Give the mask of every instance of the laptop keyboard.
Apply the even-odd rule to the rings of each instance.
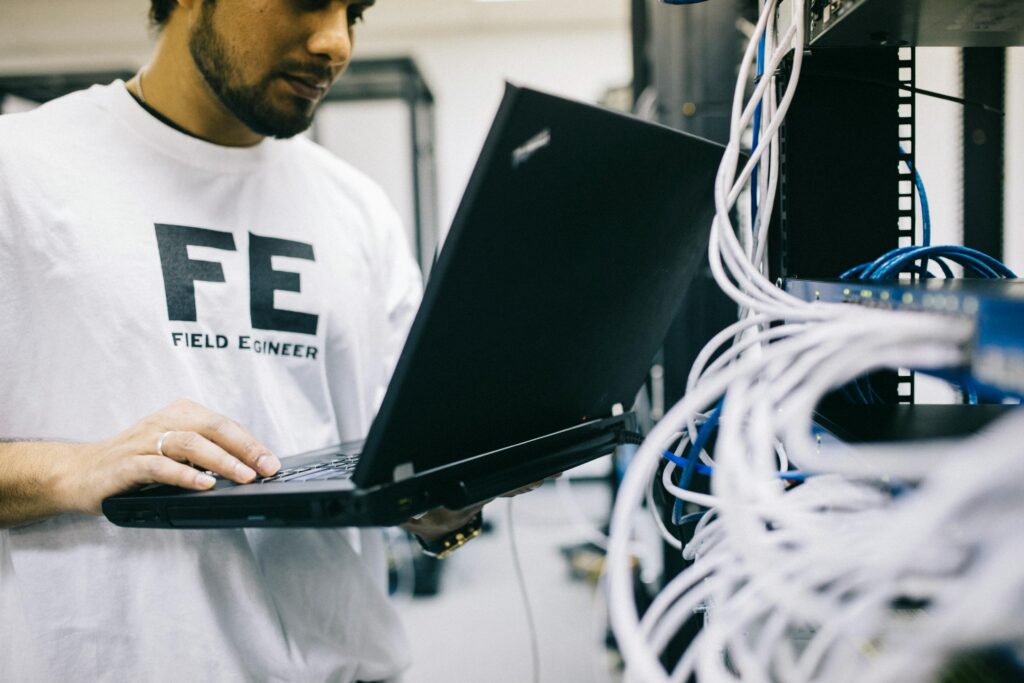
[[[288,482],[304,482],[331,479],[348,479],[354,471],[359,459],[359,454],[342,454],[332,460],[302,466],[282,469],[272,476],[259,478],[253,483]]]

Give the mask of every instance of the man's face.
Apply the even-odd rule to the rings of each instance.
[[[309,127],[317,105],[329,87],[342,73],[350,58],[354,26],[374,0],[204,0],[189,38],[189,49],[196,65],[213,92],[227,109],[252,131],[261,135],[283,138],[294,136]]]

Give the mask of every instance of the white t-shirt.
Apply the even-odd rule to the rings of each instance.
[[[177,398],[188,398],[238,420],[281,457],[366,436],[420,297],[420,279],[397,216],[378,186],[307,139],[266,140],[251,148],[224,148],[186,135],[153,118],[117,82],[64,97],[27,114],[0,116],[0,438],[51,438],[85,442],[107,438]],[[0,681],[338,681],[386,679],[408,665],[404,634],[382,587],[382,549],[363,533],[363,558],[355,552],[347,530],[126,531],[92,516],[66,515],[0,533]]]

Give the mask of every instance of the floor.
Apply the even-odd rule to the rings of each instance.
[[[400,589],[395,598],[409,633],[414,661],[402,683],[533,683],[532,664],[528,623],[513,564],[508,531],[507,500],[501,498],[488,506],[485,512],[494,529],[446,559],[440,592],[436,598],[408,598],[409,575],[400,576]],[[530,601],[534,611],[540,658],[540,681],[544,683],[611,683],[617,680],[613,658],[604,648],[606,617],[602,593],[595,582],[571,579],[569,565],[559,548],[580,543],[595,532],[609,509],[608,487],[598,483],[572,483],[567,490],[550,481],[536,491],[515,499],[513,521],[516,541]],[[396,546],[396,556],[410,551]]]

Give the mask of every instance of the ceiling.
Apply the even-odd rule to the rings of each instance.
[[[0,0],[0,73],[18,73],[65,68],[69,61],[88,69],[110,64],[142,63],[151,48],[151,38],[146,29],[147,0]],[[477,0],[378,0],[366,16],[367,22],[357,30],[364,45],[393,50],[395,45],[453,35],[475,36],[504,32],[568,31],[596,27],[628,29],[630,0],[511,0],[484,2]]]
[[[376,5],[366,14],[367,22],[362,29],[364,33],[371,34],[386,30],[389,34],[393,32],[440,33],[450,32],[558,28],[567,28],[584,25],[628,25],[630,0],[510,0],[482,2],[478,0],[377,0]]]

